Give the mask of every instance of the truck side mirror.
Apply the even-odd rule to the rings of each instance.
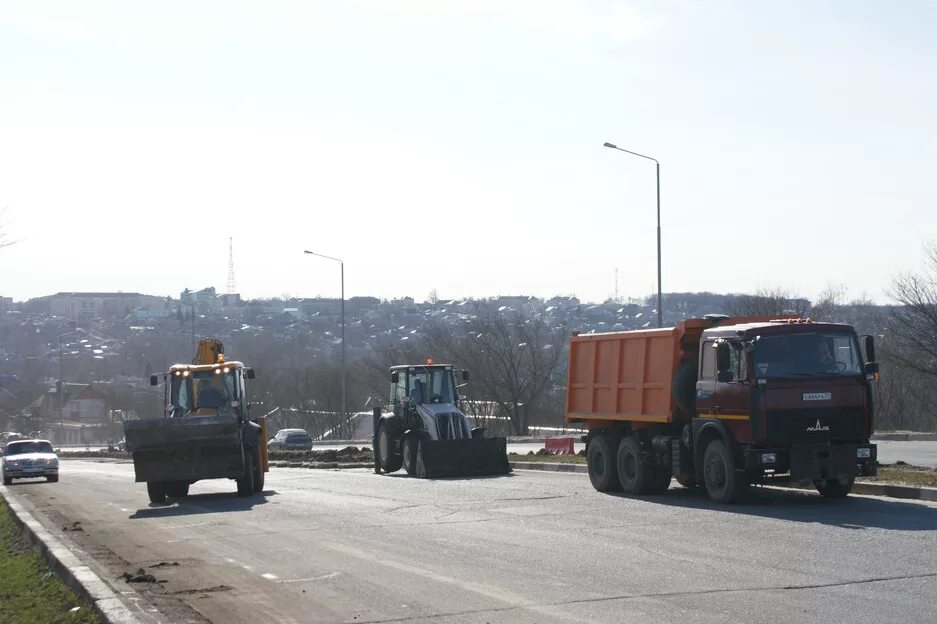
[[[255,377],[255,370],[251,367],[249,367],[245,369],[245,375],[247,379],[253,380]]]
[[[399,373],[395,371],[391,372],[390,379],[391,383],[396,384],[399,382]]]
[[[877,361],[875,352],[874,337],[871,335],[865,335],[864,338],[865,354],[867,362],[875,362]]]
[[[151,386],[155,386],[159,385],[159,376],[154,374],[150,376],[150,384]]]
[[[469,371],[467,370],[462,370],[462,379],[464,382],[468,382],[470,377]]]

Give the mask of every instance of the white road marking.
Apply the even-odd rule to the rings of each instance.
[[[340,575],[338,571],[321,576],[315,577],[311,577],[296,579],[285,579],[275,581],[281,583],[295,583],[311,581],[325,580],[329,579],[334,578]]]
[[[266,579],[273,581],[275,581],[279,578],[275,575],[270,573],[265,573],[261,575],[261,576]]]

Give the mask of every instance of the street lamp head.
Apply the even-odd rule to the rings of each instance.
[[[616,145],[609,142],[605,142],[604,145],[604,147],[610,148],[617,149],[617,147]]]

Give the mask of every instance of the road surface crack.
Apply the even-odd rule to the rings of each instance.
[[[776,586],[727,588],[677,592],[657,592],[575,599],[526,605],[515,605],[498,608],[488,608],[417,615],[395,618],[364,620],[356,620],[357,624],[386,624],[443,617],[454,617],[484,613],[501,613],[515,611],[526,611],[561,606],[650,598],[666,598],[711,595],[731,593],[778,591],[795,591],[850,586],[874,583],[929,578],[937,578],[937,572],[927,573],[876,577],[861,579],[809,584],[796,584]]]

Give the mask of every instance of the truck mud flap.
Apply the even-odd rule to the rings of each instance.
[[[211,478],[238,477],[244,472],[239,423],[236,415],[204,416],[127,421],[124,425],[126,439],[133,456],[136,481],[192,481]]]
[[[809,481],[831,479],[841,477],[849,478],[858,475],[858,467],[855,445],[844,445],[840,446],[802,447],[793,447],[790,452],[790,472],[792,480],[799,481]]]
[[[430,440],[421,441],[417,461],[417,476],[429,478],[471,476],[503,475],[511,471],[506,452],[506,438],[477,438],[475,439],[443,440],[434,441]]]

